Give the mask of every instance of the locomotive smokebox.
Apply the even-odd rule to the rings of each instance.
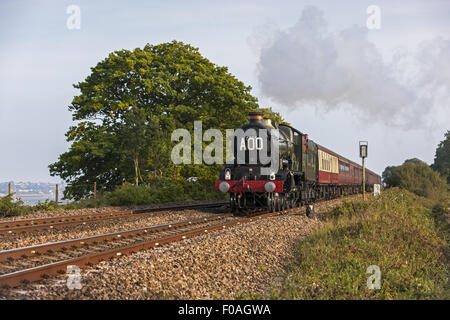
[[[255,112],[250,112],[248,115],[249,120],[249,124],[254,124],[256,123],[263,124],[264,115],[263,112],[259,111]]]

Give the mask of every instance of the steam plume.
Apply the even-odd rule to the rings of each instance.
[[[290,108],[296,108],[312,104],[323,110],[347,108],[353,111],[364,120],[379,121],[392,125],[408,128],[430,126],[432,121],[427,115],[433,113],[441,113],[449,119],[450,59],[450,41],[439,38],[423,42],[415,52],[403,50],[395,53],[391,62],[386,63],[377,47],[367,39],[369,30],[365,27],[353,26],[339,32],[330,32],[322,12],[315,7],[311,6],[305,8],[296,24],[287,30],[276,30],[267,36],[268,41],[259,50],[258,78],[263,95]]]

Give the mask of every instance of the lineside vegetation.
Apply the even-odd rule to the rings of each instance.
[[[39,211],[51,211],[102,207],[111,206],[128,206],[143,205],[172,202],[180,201],[203,200],[225,200],[225,194],[214,192],[214,186],[211,181],[207,180],[199,179],[195,181],[188,181],[181,179],[175,181],[166,179],[161,179],[150,186],[146,185],[142,185],[136,186],[130,183],[126,183],[112,191],[97,195],[97,199],[91,198],[87,198],[67,204],[58,204],[54,201],[47,200],[43,202],[39,202],[33,206],[25,205],[21,199],[15,200],[10,196],[0,197],[0,217],[20,216]]]
[[[324,223],[308,239],[296,245],[295,252],[296,259],[288,269],[280,288],[274,288],[270,298],[281,299],[450,299],[449,276],[449,224],[448,199],[438,204],[432,200],[421,197],[400,188],[391,188],[365,202],[360,200],[346,201],[340,206],[323,215]],[[366,280],[372,275],[365,272],[370,265],[377,265],[381,271],[381,289],[368,289]]]

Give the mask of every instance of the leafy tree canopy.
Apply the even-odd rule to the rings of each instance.
[[[387,187],[398,187],[406,189],[418,195],[437,200],[443,199],[447,194],[447,185],[445,181],[438,173],[434,171],[424,162],[416,158],[407,160],[401,166],[393,166],[387,167],[383,173],[383,179]]]
[[[446,180],[450,186],[450,129],[445,134],[445,139],[440,142],[436,150],[434,162],[431,167],[435,170],[439,172]]]
[[[194,121],[201,120],[204,128],[214,128],[223,129],[239,127],[247,122],[247,113],[258,109],[257,99],[250,94],[251,87],[245,85],[228,72],[228,68],[218,66],[202,56],[196,48],[181,42],[174,41],[157,45],[147,45],[142,49],[115,51],[91,69],[91,74],[83,81],[73,86],[81,91],[73,100],[69,108],[76,123],[66,133],[67,140],[72,143],[68,151],[60,155],[58,161],[49,166],[51,175],[58,175],[71,185],[65,189],[65,198],[79,199],[90,194],[94,180],[102,190],[110,190],[126,181],[137,183],[148,182],[155,176],[185,176],[196,175],[204,177],[213,177],[217,172],[217,166],[208,167],[201,165],[175,167],[170,160],[170,152],[173,144],[170,140],[171,132],[177,128],[185,128],[192,131]],[[267,109],[275,121],[283,121],[279,114]]]

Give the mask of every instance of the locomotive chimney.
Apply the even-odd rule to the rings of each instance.
[[[271,119],[267,118],[264,118],[264,123],[265,127],[270,128],[268,129],[273,129],[275,128],[273,124]]]
[[[262,124],[263,122],[263,112],[259,111],[255,111],[257,112],[250,112],[248,115],[249,120],[249,124],[259,123]]]

